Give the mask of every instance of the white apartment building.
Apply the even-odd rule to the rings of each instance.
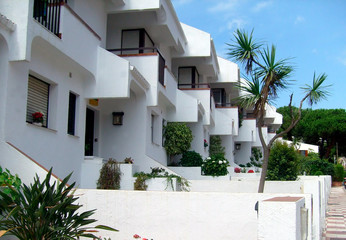
[[[233,166],[250,162],[251,148],[261,146],[255,120],[249,111],[243,110],[243,118],[239,119],[240,108],[232,100],[240,94],[234,87],[241,79],[237,64],[217,56],[212,37],[207,33],[190,26],[180,23],[170,0],[16,0],[0,0],[0,138],[1,144],[18,150],[44,168],[53,168],[54,173],[61,178],[73,171],[72,180],[81,183],[82,175],[87,176],[83,169],[84,162],[112,158],[121,161],[127,157],[134,158],[134,170],[148,172],[151,167],[167,167],[167,155],[163,146],[163,126],[168,122],[184,122],[191,128],[194,137],[190,148],[205,157],[209,156],[208,147],[204,147],[204,138],[208,141],[211,135],[219,135],[226,150],[226,157]],[[267,106],[265,136],[269,140],[282,123],[282,117],[273,106]],[[7,161],[15,162],[5,148],[1,148],[0,165],[6,167]],[[32,113],[40,111],[44,114],[42,127],[33,124]]]

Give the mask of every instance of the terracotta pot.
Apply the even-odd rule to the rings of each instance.
[[[333,181],[332,184],[333,187],[342,186],[342,182],[337,181]]]

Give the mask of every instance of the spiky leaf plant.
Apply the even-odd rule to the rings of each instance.
[[[16,195],[15,199],[0,190],[0,207],[3,217],[0,221],[0,233],[6,233],[6,235],[12,235],[16,237],[20,240],[33,240],[78,239],[82,237],[99,239],[92,233],[96,231],[89,226],[97,220],[88,218],[94,214],[95,210],[82,212],[78,211],[82,205],[75,203],[78,198],[74,196],[73,188],[75,184],[67,185],[71,175],[69,175],[59,183],[55,182],[51,185],[51,176],[52,170],[50,170],[42,182],[37,175],[34,179],[34,183],[29,186],[23,184],[20,190],[12,189]],[[95,227],[95,229],[100,229],[116,231],[115,229],[101,225]]]

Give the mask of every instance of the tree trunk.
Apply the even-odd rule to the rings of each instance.
[[[258,192],[259,193],[263,193],[264,189],[265,181],[267,172],[268,164],[269,160],[270,148],[266,147],[264,148],[263,149],[263,154],[262,171],[259,185]]]

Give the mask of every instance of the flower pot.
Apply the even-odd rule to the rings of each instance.
[[[34,125],[42,127],[42,123],[40,122],[33,122]]]

